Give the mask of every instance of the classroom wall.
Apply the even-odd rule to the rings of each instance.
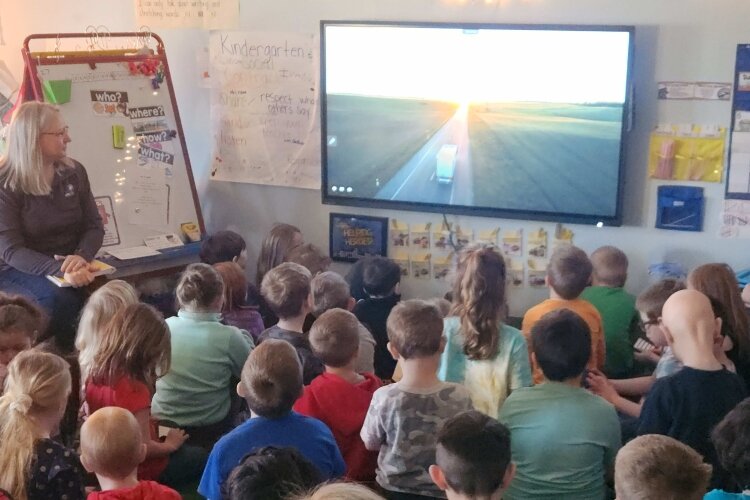
[[[704,187],[707,201],[704,231],[696,234],[654,229],[656,182],[646,180],[646,155],[649,132],[658,121],[730,124],[730,103],[724,102],[656,101],[656,82],[662,80],[709,81],[732,81],[736,44],[750,42],[746,21],[750,16],[750,3],[736,0],[502,0],[487,3],[483,0],[241,0],[240,29],[317,32],[320,19],[407,20],[524,23],[621,24],[636,25],[635,82],[635,120],[627,153],[624,226],[615,228],[572,225],[576,244],[589,252],[602,244],[618,245],[630,256],[631,266],[628,288],[636,293],[649,283],[648,264],[673,260],[689,267],[708,261],[726,261],[738,270],[750,266],[746,240],[724,240],[717,237],[719,216],[723,200],[724,184],[697,184]],[[207,45],[208,32],[199,30],[156,30],[165,41],[176,94],[208,231],[229,227],[242,233],[248,241],[251,258],[257,254],[261,238],[275,221],[286,221],[302,228],[307,239],[327,249],[328,215],[332,210],[394,217],[414,223],[440,220],[438,215],[321,205],[319,191],[207,181],[210,152],[209,90],[198,87],[196,53]],[[0,47],[0,60],[4,60],[19,80],[21,72],[20,48],[23,38],[30,33],[85,31],[87,26],[106,26],[112,31],[136,30],[133,0],[78,0],[69,3],[56,0],[0,0],[0,22],[6,44]],[[494,227],[534,229],[543,226],[552,234],[554,224],[451,215],[450,219],[476,230]],[[545,290],[524,288],[510,292],[511,314],[521,314],[524,309],[545,295]],[[403,287],[406,296],[427,296],[445,293],[445,285],[433,281],[419,282],[406,280]]]

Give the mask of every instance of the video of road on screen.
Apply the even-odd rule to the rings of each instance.
[[[439,27],[327,26],[325,30],[325,140],[328,195],[369,199],[516,210],[569,213],[606,216],[615,214],[618,189],[622,133],[630,41],[628,32],[509,29],[462,29]]]

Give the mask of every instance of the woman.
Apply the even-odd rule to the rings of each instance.
[[[94,281],[88,265],[102,245],[104,232],[102,222],[93,197],[86,172],[82,165],[66,156],[67,144],[71,141],[66,124],[55,106],[38,102],[26,102],[15,113],[8,130],[7,153],[0,160],[0,289],[7,293],[15,293],[35,299],[48,313],[51,318],[48,336],[54,336],[61,349],[72,349],[75,333],[75,322],[84,300],[81,288]],[[45,277],[51,274],[59,274],[74,286],[60,289]]]

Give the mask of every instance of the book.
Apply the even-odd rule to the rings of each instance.
[[[90,264],[93,270],[93,274],[95,277],[112,274],[116,271],[116,268],[99,260],[94,259]],[[59,287],[71,287],[72,285],[62,277],[55,275],[47,275],[47,279]]]

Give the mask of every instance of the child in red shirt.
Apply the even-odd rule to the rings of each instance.
[[[90,414],[103,407],[114,406],[128,410],[136,418],[146,450],[145,458],[138,467],[138,477],[143,480],[156,480],[177,488],[199,478],[208,453],[182,445],[189,436],[179,429],[171,429],[163,441],[159,441],[156,421],[151,418],[151,405],[157,373],[164,374],[170,370],[171,346],[169,330],[161,315],[151,306],[140,303],[125,307],[116,313],[98,338],[98,345],[93,349],[92,360],[85,388],[85,398]]]
[[[88,500],[103,500],[107,499],[126,500],[177,500],[182,497],[175,491],[154,481],[139,481],[137,477],[138,465],[146,457],[146,446],[141,440],[141,433],[138,422],[129,411],[116,407],[106,407],[96,411],[86,420],[81,429],[81,461],[86,470],[97,475],[102,492],[93,492],[88,495]]]
[[[357,362],[359,342],[359,322],[353,314],[342,309],[330,309],[316,319],[309,333],[309,339],[313,352],[325,365],[325,372],[314,379],[294,405],[294,411],[322,420],[331,430],[346,464],[346,477],[355,481],[374,481],[378,452],[367,451],[359,435],[374,392],[381,386],[381,380],[371,373],[357,373],[354,368]]]

